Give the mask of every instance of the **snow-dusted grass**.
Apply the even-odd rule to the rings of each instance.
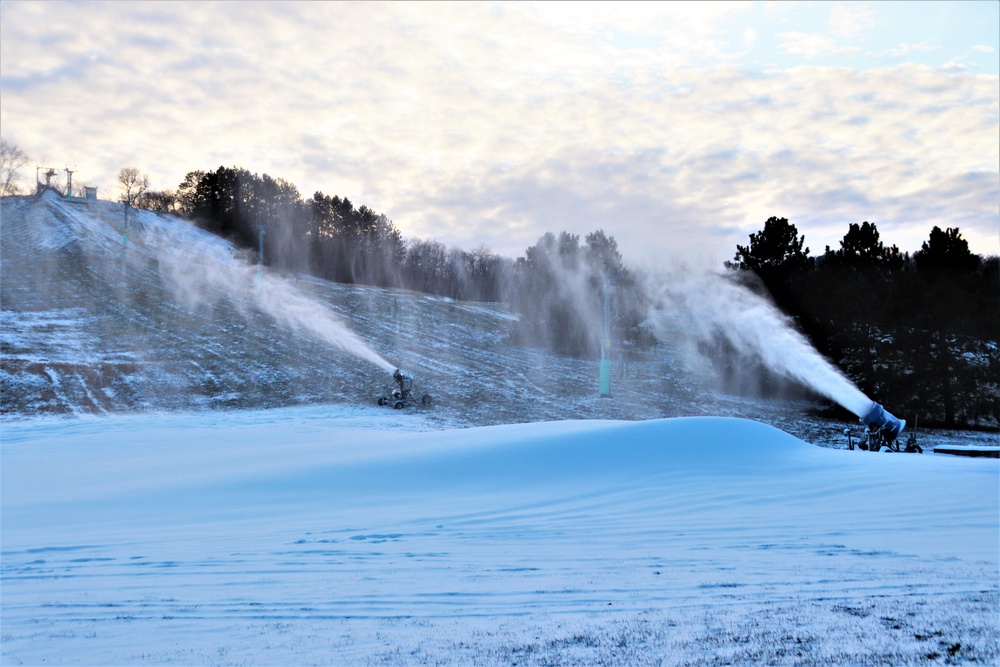
[[[1000,465],[997,460],[853,452],[816,447],[764,424],[738,419],[694,418],[645,421],[567,421],[443,430],[416,414],[337,406],[222,413],[186,413],[5,423],[2,433],[2,664],[600,664],[995,664],[1000,658]]]

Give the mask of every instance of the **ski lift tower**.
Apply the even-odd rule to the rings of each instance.
[[[51,189],[57,189],[51,184],[51,179],[56,176],[58,172],[55,168],[48,167],[50,168],[36,166],[36,193],[40,194],[43,191]],[[40,178],[40,173],[42,169],[47,170],[42,174],[45,178],[45,183],[43,188]]]
[[[123,248],[127,248],[128,240],[129,212],[129,204],[127,200],[123,200],[122,202],[124,219],[122,237]]]

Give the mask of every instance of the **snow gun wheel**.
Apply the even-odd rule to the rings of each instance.
[[[424,405],[429,405],[432,403],[432,399],[430,395],[424,394],[421,399],[421,403]]]
[[[378,397],[377,402],[378,405],[381,406],[385,405],[385,401],[384,397]]]
[[[403,408],[404,404],[403,401],[398,400],[393,403],[393,408],[398,410],[399,409]]]

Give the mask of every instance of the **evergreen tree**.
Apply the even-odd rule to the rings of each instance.
[[[733,263],[726,263],[729,267],[753,271],[763,275],[800,271],[808,268],[813,264],[809,254],[809,248],[804,247],[804,235],[799,236],[796,227],[785,218],[779,218],[771,216],[764,224],[764,229],[759,232],[750,234],[750,244],[746,246],[737,245],[737,250]]]
[[[866,221],[861,224],[851,223],[847,232],[840,243],[840,249],[832,252],[828,246],[823,260],[832,265],[858,269],[881,268],[896,270],[902,268],[904,261],[897,246],[885,247],[881,240],[875,224]]]
[[[945,232],[935,225],[932,230],[928,240],[922,243],[921,249],[915,253],[915,260],[918,271],[928,274],[955,273],[966,273],[973,272],[978,268],[981,258],[970,251],[966,240],[962,238],[958,228],[947,228]]]

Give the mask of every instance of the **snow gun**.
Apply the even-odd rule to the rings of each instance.
[[[885,410],[879,403],[872,402],[871,408],[860,420],[866,427],[857,444],[858,448],[862,450],[873,451],[900,451],[922,453],[922,448],[917,444],[915,432],[911,432],[902,450],[898,439],[906,425],[905,420],[901,420]],[[855,442],[847,430],[849,449],[854,450]]]
[[[874,401],[870,410],[866,416],[861,417],[861,422],[873,430],[882,432],[884,438],[888,441],[892,441],[899,437],[904,429],[906,424],[905,420],[900,420],[883,408],[884,407]]]

